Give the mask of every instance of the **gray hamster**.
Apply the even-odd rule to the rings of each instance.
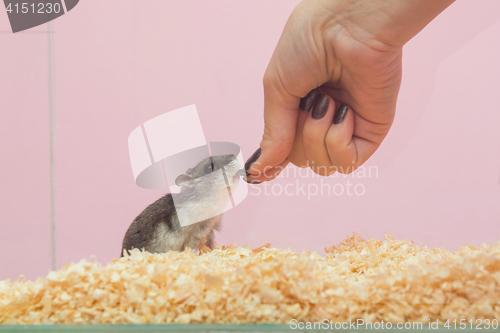
[[[223,155],[206,158],[196,166],[177,177],[175,183],[182,188],[180,193],[167,194],[150,205],[141,213],[137,216],[129,227],[123,239],[121,256],[133,248],[143,249],[152,253],[162,253],[170,251],[182,251],[188,248],[197,250],[201,239],[207,239],[206,246],[214,249],[214,230],[220,231],[222,212],[229,200],[228,190],[232,193],[238,185],[241,176],[245,176],[244,170],[240,169],[240,164],[234,155]],[[216,211],[216,216],[209,214]],[[224,172],[216,172],[222,168]],[[187,225],[184,221],[192,221]],[[202,219],[201,222],[191,223]],[[203,216],[210,217],[204,220]],[[179,221],[183,221],[183,226]]]

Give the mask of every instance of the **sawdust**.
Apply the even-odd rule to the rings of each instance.
[[[481,249],[468,245],[455,252],[419,246],[410,241],[397,241],[387,234],[384,240],[373,239],[365,240],[355,233],[340,244],[326,249],[324,256],[311,252],[298,253],[288,250],[270,248],[270,244],[254,249],[232,245],[211,250],[203,244],[198,254],[190,251],[155,254],[133,250],[130,256],[114,260],[104,266],[86,259],[70,264],[35,281],[0,281],[0,324],[114,323],[289,323],[292,318],[301,321],[329,320],[338,321],[356,320],[400,322],[457,319],[500,319],[500,241],[491,246],[484,244]]]

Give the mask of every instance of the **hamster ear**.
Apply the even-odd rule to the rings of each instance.
[[[184,185],[187,185],[185,184],[193,179],[191,176],[190,176],[186,174],[182,174],[178,176],[175,181],[175,184],[180,187]]]

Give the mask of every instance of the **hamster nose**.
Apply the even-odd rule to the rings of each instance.
[[[236,175],[241,176],[246,176],[246,172],[245,169],[241,169],[237,171],[236,174]]]

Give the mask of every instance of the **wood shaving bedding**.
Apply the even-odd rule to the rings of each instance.
[[[491,246],[483,244],[481,249],[468,245],[455,252],[419,246],[410,241],[397,241],[387,234],[384,240],[371,239],[365,240],[355,233],[339,245],[326,248],[324,256],[311,252],[297,253],[292,251],[273,248],[268,244],[253,250],[247,247],[223,246],[212,251],[203,245],[198,253],[190,251],[155,254],[133,250],[130,256],[114,260],[105,266],[85,259],[68,265],[32,282],[20,278],[12,283],[8,280],[0,282],[0,324],[110,323],[289,323],[292,318],[301,321],[319,321],[326,319],[337,321],[355,320],[400,322],[457,319],[500,319],[500,241]]]

